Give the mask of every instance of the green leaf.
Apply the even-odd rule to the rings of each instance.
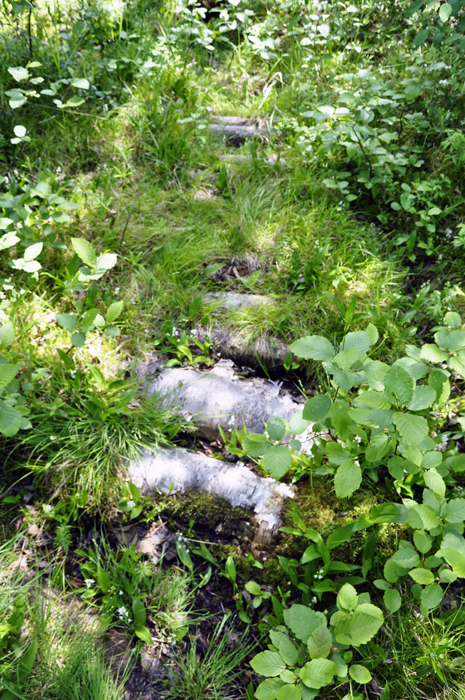
[[[413,42],[415,47],[417,48],[423,44],[427,39],[429,35],[429,30],[430,29],[426,28],[417,33],[415,37]]]
[[[416,568],[409,571],[409,574],[413,580],[417,583],[424,585],[430,584],[434,582],[435,577],[432,572],[428,569],[420,568]]]
[[[377,391],[370,390],[366,392],[359,395],[353,403],[357,406],[361,405],[364,406],[368,406],[374,409],[382,409],[380,410],[390,409],[391,403],[385,394]]]
[[[178,556],[182,563],[191,571],[193,571],[193,565],[192,560],[189,553],[186,548],[186,547],[182,541],[176,540],[175,544]]]
[[[303,411],[299,410],[292,415],[289,421],[289,426],[290,430],[293,434],[298,435],[302,434],[310,425],[310,421],[303,418]]]
[[[460,523],[465,521],[465,499],[461,498],[451,499],[447,504],[446,502],[441,509],[441,514],[447,522],[452,523]]]
[[[373,436],[366,450],[365,457],[368,462],[379,462],[389,449],[389,436],[383,433],[378,434]]]
[[[141,628],[145,626],[146,620],[146,610],[144,605],[138,598],[134,598],[132,603],[132,607],[134,623],[134,628]]]
[[[405,13],[407,17],[410,17],[422,7],[425,1],[426,0],[415,0],[407,9]]]
[[[6,363],[1,365],[0,366],[0,389],[5,388],[16,376],[20,368],[20,366],[16,364],[10,364]]]
[[[313,659],[313,660],[305,664],[301,670],[300,678],[305,685],[311,688],[318,689],[330,684],[332,681],[337,669],[337,664],[326,659]]]
[[[461,318],[459,314],[455,312],[450,311],[445,314],[445,321],[450,328],[455,329],[459,329],[462,324]]]
[[[261,457],[264,453],[268,446],[266,441],[266,437],[262,434],[256,433],[248,433],[242,441],[242,445],[244,450],[250,457],[255,458]]]
[[[453,470],[459,473],[465,471],[465,454],[461,454],[453,459],[451,463],[451,466]]]
[[[350,457],[350,452],[346,449],[342,447],[339,443],[335,442],[327,442],[324,448],[324,451],[330,463],[340,465],[347,461]]]
[[[0,327],[0,347],[4,348],[8,347],[12,345],[15,339],[15,334],[13,324],[9,322]]]
[[[442,22],[447,22],[451,15],[452,11],[452,7],[448,2],[441,4],[439,11],[439,16]]]
[[[409,447],[416,448],[428,435],[428,425],[424,418],[407,413],[394,412],[393,421],[402,437]]]
[[[299,652],[296,646],[290,638],[279,628],[270,632],[270,637],[274,646],[278,648],[281,658],[288,666],[292,666],[296,664],[299,656]]]
[[[30,75],[29,72],[26,68],[22,67],[8,67],[8,71],[17,82],[20,82],[28,79]]]
[[[318,614],[309,607],[298,604],[293,604],[288,612],[288,618],[286,622],[290,628],[294,636],[306,643],[310,635],[315,629],[321,625],[321,613]]]
[[[367,327],[366,332],[368,333],[370,341],[370,345],[373,345],[378,341],[379,335],[377,328],[371,323],[369,323]]]
[[[334,482],[337,498],[345,498],[351,496],[360,486],[362,478],[362,473],[360,467],[351,460],[345,462],[338,468],[334,478]]]
[[[381,610],[372,604],[363,604],[358,606],[352,615],[345,614],[337,622],[334,630],[337,642],[344,644],[349,644],[355,646],[359,646],[366,643],[372,639],[384,622],[384,618]]]
[[[104,334],[111,337],[115,337],[119,335],[120,333],[120,329],[118,326],[111,324],[106,327],[104,331]],[[180,347],[179,345],[178,348]]]
[[[278,418],[273,418],[267,422],[266,427],[269,437],[273,441],[281,441],[286,433],[286,424],[282,419]]]
[[[417,566],[420,560],[418,553],[411,547],[405,547],[397,550],[391,558],[393,562],[402,567],[408,569],[408,568]]]
[[[433,540],[431,536],[423,530],[415,530],[413,537],[414,542],[415,546],[421,553],[426,554],[431,548]]]
[[[459,330],[454,330],[449,333],[441,334],[438,331],[435,335],[436,342],[447,350],[451,352],[455,352],[460,350],[465,347],[465,331]]]
[[[410,374],[403,368],[397,365],[393,365],[390,370],[386,373],[384,380],[385,391],[386,395],[390,398],[393,403],[399,403],[403,406],[408,406],[412,399],[414,388],[414,381]]]
[[[424,480],[427,487],[436,494],[442,498],[445,496],[446,485],[441,475],[434,468],[424,472]]]
[[[92,267],[96,260],[96,253],[94,248],[87,240],[83,239],[71,238],[72,247],[79,258],[83,261],[86,266]]]
[[[410,508],[406,517],[404,523],[411,526],[416,529],[434,530],[439,524],[439,519],[432,507],[426,504],[419,504],[411,508]]]
[[[335,354],[334,346],[325,338],[321,336],[315,335],[313,336],[307,336],[296,341],[289,346],[289,349],[298,357],[304,359],[310,359],[322,361],[331,361]]]
[[[90,329],[93,325],[96,318],[98,314],[98,310],[94,308],[86,311],[82,317],[81,324],[83,329]]]
[[[409,410],[414,411],[424,410],[424,409],[428,408],[436,402],[436,391],[427,385],[420,385],[415,388],[412,399],[408,406]]]
[[[30,673],[33,667],[34,663],[36,659],[38,647],[38,642],[35,640],[30,643],[25,652],[20,658],[18,663],[17,676],[19,681],[24,681]],[[19,695],[16,697],[20,697]]]
[[[0,434],[9,437],[16,435],[19,430],[23,427],[23,417],[16,408],[11,406],[4,401],[0,401]]]
[[[72,86],[81,89],[89,90],[90,84],[88,80],[84,78],[75,78],[70,81]]]
[[[58,313],[60,314],[56,314],[56,320],[59,325],[66,330],[70,332],[75,331],[78,326],[78,317],[74,314],[62,313]]]
[[[441,581],[448,584],[456,581],[458,577],[455,573],[447,568],[443,568],[439,573],[439,577]]]
[[[358,351],[360,355],[364,355],[370,349],[371,343],[370,334],[366,331],[355,331],[347,334],[344,338],[341,344],[341,351],[345,351],[350,349],[354,349]]]
[[[301,691],[298,685],[291,684],[287,684],[280,688],[276,696],[277,700],[301,700]]]
[[[405,506],[397,503],[384,503],[372,509],[369,514],[369,521],[374,524],[389,523],[403,523],[408,512]]]
[[[105,570],[98,566],[97,571],[97,578],[98,584],[103,593],[108,593],[111,588],[111,582],[109,577]]]
[[[355,588],[351,584],[347,583],[342,586],[342,587],[338,594],[336,602],[338,608],[344,612],[348,612],[352,611],[357,607],[358,599],[357,593]]]
[[[274,677],[279,675],[286,667],[281,657],[278,653],[270,651],[264,651],[255,656],[251,661],[250,664],[255,672],[260,675],[267,677]]]
[[[443,596],[443,591],[440,585],[436,583],[431,583],[430,585],[426,586],[423,590],[421,594],[421,603],[426,609],[430,610],[435,608],[441,603]]]
[[[106,271],[112,268],[116,265],[117,261],[117,254],[108,253],[101,256],[96,260],[95,267],[95,274],[102,276]]]
[[[424,359],[429,362],[436,363],[444,362],[448,359],[449,355],[442,350],[435,344],[426,344],[422,346],[420,354],[421,359]]]
[[[266,469],[275,480],[279,480],[289,470],[292,460],[291,454],[288,448],[284,446],[269,446],[266,450],[263,456],[263,463]]]
[[[139,627],[141,628],[136,628],[134,631],[137,637],[143,641],[149,644],[152,644],[153,642],[150,632],[146,627]]]
[[[312,632],[308,640],[307,645],[309,653],[311,659],[327,658],[331,652],[332,644],[332,636],[326,625],[320,625],[317,629]]]
[[[72,96],[66,103],[67,108],[68,107],[77,107],[83,104],[85,101],[84,99],[76,95],[77,96]]]
[[[325,395],[318,395],[306,401],[302,415],[305,420],[312,421],[322,421],[328,414],[331,408],[332,403],[330,398]]]
[[[395,589],[390,588],[385,591],[383,597],[384,603],[388,611],[392,614],[396,612],[401,606],[401,597],[399,591]]]
[[[286,684],[279,678],[269,678],[264,681],[260,683],[255,692],[255,697],[258,700],[276,700],[278,691]]]
[[[43,242],[38,243],[34,244],[27,247],[24,252],[24,260],[28,262],[34,260],[42,252],[43,246]]]
[[[71,342],[74,347],[82,348],[85,343],[85,337],[86,339],[85,333],[81,332],[75,332],[71,337]]]
[[[354,664],[349,667],[349,674],[352,679],[357,683],[362,684],[367,684],[372,680],[372,676],[369,670],[365,666],[357,664]]]
[[[107,323],[113,323],[121,314],[123,310],[124,305],[124,301],[117,301],[109,306],[105,317]]]
[[[360,353],[355,349],[348,349],[340,352],[333,358],[333,362],[338,365],[341,369],[346,371],[350,369],[355,362],[361,358]]]
[[[460,578],[465,578],[465,555],[461,552],[451,548],[445,547],[447,548],[441,548],[440,554],[452,568],[455,574]]]

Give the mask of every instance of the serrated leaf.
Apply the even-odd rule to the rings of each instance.
[[[408,406],[409,410],[413,411],[417,411],[424,410],[432,405],[436,402],[436,391],[427,385],[420,385],[415,388],[412,399]]]
[[[348,371],[356,361],[360,359],[361,356],[358,350],[354,349],[348,349],[340,352],[333,358],[333,362],[342,370]]]
[[[276,700],[301,700],[301,691],[299,686],[292,683],[287,683],[283,687],[279,689],[278,694],[277,692]]]
[[[365,457],[368,462],[379,462],[389,449],[389,436],[383,433],[378,434],[373,436],[368,445],[366,452]]]
[[[357,683],[362,684],[367,684],[372,680],[372,676],[369,670],[365,666],[358,664],[354,664],[349,667],[349,674],[352,679]]]
[[[335,354],[335,350],[332,344],[325,338],[321,336],[316,335],[312,336],[307,336],[296,341],[289,346],[290,351],[294,353],[298,357],[304,359],[310,359],[320,361],[331,361]]]
[[[242,446],[245,451],[250,457],[255,458],[261,457],[264,453],[268,446],[266,441],[266,437],[262,434],[256,433],[248,433],[242,441]]]
[[[85,265],[92,267],[96,260],[96,253],[94,247],[87,240],[83,239],[71,238],[72,245],[75,252]]]
[[[336,602],[338,608],[344,612],[348,612],[352,611],[357,607],[358,599],[357,593],[355,588],[351,584],[347,583],[342,586],[342,587],[338,594]]]
[[[439,519],[436,513],[432,507],[426,504],[419,504],[410,509],[409,510],[404,522],[416,529],[434,530],[439,524]]]
[[[435,578],[434,574],[428,569],[420,568],[416,568],[409,571],[410,577],[417,583],[424,585],[427,585],[433,583]]]
[[[108,270],[112,268],[116,265],[117,261],[117,255],[112,253],[108,253],[101,256],[96,260],[95,267],[95,274],[100,275],[104,274]]]
[[[455,312],[450,311],[445,314],[445,321],[448,326],[454,330],[459,329],[462,324],[462,321],[460,315],[456,312]]]
[[[117,301],[109,306],[105,317],[107,323],[112,323],[119,318],[123,310],[124,305],[124,301]]]
[[[423,530],[415,530],[413,537],[414,542],[415,546],[420,552],[424,554],[428,552],[431,548],[433,540],[431,536]]]
[[[428,426],[426,420],[422,417],[406,413],[395,412],[394,414],[393,421],[397,429],[404,440],[409,447],[414,448],[418,447],[421,443],[428,435]]]
[[[405,369],[398,365],[393,365],[390,370],[386,373],[384,380],[385,394],[391,399],[393,403],[399,403],[403,406],[408,406],[412,399],[414,388],[414,381],[410,374]]]
[[[345,351],[350,349],[354,349],[358,351],[362,355],[367,353],[371,345],[371,341],[369,333],[366,331],[354,331],[347,334],[344,338],[341,344],[341,351]]]
[[[351,457],[350,453],[347,449],[342,447],[339,443],[335,442],[327,442],[324,447],[324,451],[330,463],[340,465],[347,461]]]
[[[83,329],[88,329],[92,327],[96,318],[98,314],[98,310],[94,308],[86,311],[83,316],[81,321],[81,325]]]
[[[9,322],[0,327],[0,347],[4,348],[8,347],[12,345],[15,339],[15,334],[13,324]]]
[[[374,409],[379,409],[383,410],[390,409],[391,403],[388,398],[385,394],[374,390],[371,390],[366,392],[359,395],[353,403],[357,406],[361,405],[363,406],[367,406]]]
[[[296,435],[302,434],[310,425],[310,421],[303,418],[303,410],[299,410],[292,415],[289,421],[289,427],[292,433]]]
[[[427,487],[434,493],[443,498],[445,494],[446,486],[442,476],[438,473],[436,469],[430,469],[424,472],[424,480]]]
[[[19,430],[23,427],[23,417],[16,408],[11,406],[4,401],[0,401],[0,434],[9,437],[16,435]]]
[[[426,344],[421,347],[420,357],[425,360],[429,362],[436,363],[444,362],[448,359],[449,355],[434,344]]]
[[[454,330],[449,333],[441,334],[438,331],[435,335],[436,342],[447,350],[451,352],[455,352],[460,350],[465,347],[465,331],[461,330]],[[442,341],[439,344],[438,340]]]
[[[279,675],[286,667],[281,657],[278,653],[270,651],[265,651],[258,654],[251,660],[250,664],[255,672],[266,677],[274,677]]]
[[[72,334],[71,338],[71,342],[74,347],[82,348],[85,343],[85,337],[86,339],[85,333],[81,332],[77,332]]]
[[[76,315],[74,314],[61,313],[56,315],[56,320],[59,325],[67,331],[72,332],[78,327],[78,320]]]
[[[340,465],[337,470],[334,479],[335,490],[338,498],[343,498],[350,497],[359,487],[361,483],[362,477],[360,466],[356,465],[352,460],[349,460]]]
[[[379,335],[377,328],[371,323],[369,323],[367,327],[366,332],[368,333],[370,341],[370,344],[373,345],[378,341]]]
[[[421,594],[421,603],[427,610],[431,610],[437,607],[441,603],[443,596],[443,591],[440,585],[436,583],[431,583],[430,585],[426,586],[423,590]]]
[[[465,578],[465,554],[455,549],[447,547],[441,547],[440,554],[452,568],[455,574],[460,578]]]
[[[20,366],[16,364],[10,364],[7,363],[0,365],[0,389],[2,389],[8,385],[16,376],[20,368]]]
[[[313,659],[313,660],[305,664],[301,670],[300,677],[303,683],[310,688],[319,689],[331,683],[336,672],[337,668],[337,664],[327,659]]]
[[[289,609],[287,623],[290,628],[293,635],[298,639],[306,643],[310,635],[315,629],[321,625],[321,617],[310,608],[299,604],[295,604]]]
[[[263,455],[263,463],[266,469],[275,480],[279,480],[289,470],[292,460],[291,454],[288,448],[284,446],[269,446]]]
[[[418,554],[412,547],[398,549],[391,558],[393,562],[403,568],[408,569],[412,567],[416,567],[419,563],[420,559]]]
[[[441,515],[447,522],[452,523],[460,523],[465,521],[465,499],[461,498],[451,499],[447,504],[446,502],[441,509]]]
[[[332,405],[331,399],[325,395],[318,395],[306,401],[302,415],[305,420],[312,421],[322,421],[328,414]]]
[[[258,700],[276,700],[278,691],[286,684],[279,678],[268,678],[261,683],[260,683],[255,692],[255,697]]]
[[[115,337],[119,335],[120,333],[120,328],[115,325],[111,324],[105,328],[104,333],[106,335],[110,337]]]
[[[345,644],[349,644],[355,646],[359,646],[366,643],[372,639],[384,622],[384,618],[381,610],[375,606],[370,604],[361,604],[352,615],[345,615],[336,622],[334,633],[335,631],[336,641]]]
[[[286,424],[282,419],[278,418],[271,418],[266,424],[267,431],[269,435],[269,437],[273,442],[277,441],[281,441],[286,433]]]
[[[383,597],[384,603],[388,611],[392,614],[396,612],[401,606],[402,600],[399,591],[395,589],[390,588],[385,591]]]
[[[326,625],[320,625],[317,629],[312,632],[307,642],[307,646],[309,653],[311,659],[327,658],[331,652],[332,644],[332,636]]]

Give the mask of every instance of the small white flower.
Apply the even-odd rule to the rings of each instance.
[[[53,441],[57,439],[58,438],[54,435],[51,435],[50,438],[51,441]]]
[[[44,506],[44,510],[46,513],[50,513],[53,509],[53,506],[49,504],[48,504]]]
[[[71,378],[74,378],[76,375],[76,370],[71,370],[70,373]]]
[[[92,579],[85,579],[85,582],[87,589],[91,588],[92,584],[95,583],[95,580],[91,578]]]
[[[360,466],[359,460],[355,459],[354,461],[354,465],[359,466]]]
[[[121,589],[119,592],[119,595],[123,595],[123,591]]]
[[[313,604],[316,604],[317,602],[317,597],[315,596],[313,596],[312,600]]]
[[[438,84],[443,86],[448,85],[449,81],[446,79],[442,79],[444,80],[440,80]]]
[[[354,441],[358,444],[362,443],[361,442],[361,437],[359,436],[354,436]]]
[[[132,500],[128,500],[127,503],[127,507],[130,508],[131,508],[135,506],[135,502]]]
[[[221,357],[221,353],[217,353],[217,356],[220,357]]]

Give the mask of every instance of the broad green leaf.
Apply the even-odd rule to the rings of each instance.
[[[120,333],[120,329],[117,325],[110,324],[105,328],[104,333],[106,335],[111,337],[115,337],[119,335]],[[181,346],[178,346],[179,350]]]
[[[369,323],[367,327],[366,332],[368,333],[370,341],[370,345],[373,345],[378,341],[379,335],[377,328],[371,323]]]
[[[377,391],[370,390],[364,393],[360,394],[354,402],[355,406],[367,406],[374,409],[390,409],[391,403],[385,394]]]
[[[42,251],[44,243],[40,242],[27,247],[24,252],[24,260],[28,262],[34,260]]]
[[[14,223],[12,219],[4,217],[0,217],[0,230],[4,230],[9,226]]]
[[[270,438],[273,442],[277,441],[281,441],[286,433],[286,425],[284,421],[280,418],[273,418],[266,423],[266,428]]]
[[[462,324],[461,318],[459,314],[455,312],[450,311],[445,314],[445,321],[449,327],[455,330],[460,328]]]
[[[439,331],[435,334],[435,338],[436,342],[447,350],[451,352],[455,352],[460,350],[465,347],[465,331],[459,330],[454,330],[447,334],[439,335]],[[437,342],[439,338],[441,342]]]
[[[71,80],[71,85],[76,88],[88,90],[90,86],[90,84],[88,80],[84,78],[76,78]]]
[[[303,683],[310,688],[319,689],[331,683],[336,672],[337,668],[337,664],[327,659],[314,659],[305,664],[301,671],[300,677]]]
[[[281,657],[278,653],[270,651],[264,651],[255,656],[250,663],[254,671],[260,675],[267,677],[274,677],[279,675],[286,667]]]
[[[358,351],[361,356],[368,352],[370,348],[371,344],[370,334],[366,331],[355,331],[347,334],[344,338],[341,344],[341,351],[345,351],[350,349],[354,349]]]
[[[28,79],[30,75],[29,72],[26,68],[22,67],[8,67],[8,71],[17,82],[20,82]]]
[[[289,421],[289,426],[290,430],[293,434],[298,435],[302,434],[310,425],[310,421],[303,418],[303,410],[299,410],[292,415]]]
[[[324,367],[333,377],[334,381],[340,390],[347,393],[354,387],[361,383],[364,376],[361,372],[348,371],[340,369],[333,365],[330,369],[324,365]]]
[[[146,620],[146,610],[144,604],[138,599],[134,597],[132,604],[133,620],[135,628],[140,628],[145,626]]]
[[[143,641],[148,644],[152,644],[153,642],[150,632],[146,627],[139,627],[141,628],[136,628],[134,631],[137,637]]]
[[[0,347],[4,348],[8,347],[12,345],[15,339],[15,334],[13,324],[10,322],[8,322],[1,327],[0,328]]]
[[[439,553],[446,561],[452,568],[455,574],[460,578],[465,578],[465,554],[455,549],[442,547]]]
[[[447,568],[443,568],[439,573],[439,577],[441,581],[448,584],[456,581],[458,577],[457,576],[454,572]]]
[[[433,583],[435,578],[434,574],[428,569],[420,568],[416,568],[409,571],[409,574],[415,582],[423,585],[427,585]]]
[[[423,530],[415,530],[413,537],[414,542],[415,546],[421,553],[426,554],[431,548],[433,540],[431,536]]]
[[[83,329],[90,329],[93,325],[96,318],[98,314],[98,310],[94,308],[86,311],[82,317],[81,324]]]
[[[443,460],[442,452],[432,451],[430,452],[426,452],[422,457],[421,463],[425,469],[430,469],[435,468],[441,465]]]
[[[460,523],[465,521],[465,499],[461,498],[457,498],[451,500],[447,503],[442,506],[441,511],[441,515],[447,522],[452,523]]]
[[[360,486],[362,478],[362,474],[360,466],[356,465],[352,460],[349,460],[340,465],[337,470],[334,478],[334,482],[337,498],[345,498],[351,496]]]
[[[369,423],[382,428],[387,427],[391,427],[393,418],[394,412],[390,410],[374,409],[369,412],[368,419]],[[359,409],[353,409],[356,410],[361,410]]]
[[[349,674],[352,679],[357,683],[362,684],[367,684],[372,680],[372,676],[369,670],[365,666],[358,664],[354,664],[349,667]]]
[[[358,599],[357,593],[355,588],[351,584],[347,583],[342,586],[342,587],[338,594],[336,602],[338,608],[344,612],[351,612],[357,607]]]
[[[408,406],[412,399],[414,388],[414,381],[410,374],[403,368],[394,364],[384,377],[385,394],[390,398],[393,403],[399,403],[403,406]]]
[[[321,617],[310,608],[299,604],[293,604],[288,612],[288,618],[286,622],[290,628],[293,635],[298,639],[306,643],[310,635],[315,629],[321,625]]]
[[[424,480],[427,487],[436,494],[442,498],[445,496],[446,485],[441,475],[434,468],[424,472]]]
[[[301,700],[301,691],[299,685],[291,684],[287,684],[278,690],[277,697],[276,695],[277,700]]]
[[[85,333],[81,332],[76,332],[72,334],[71,338],[71,342],[74,347],[82,348],[85,343],[85,337],[86,339]]]
[[[389,436],[383,433],[380,433],[374,436],[373,436],[367,448],[366,452],[365,457],[368,462],[379,462],[389,449]]]
[[[16,376],[20,368],[20,366],[16,364],[10,364],[6,363],[1,365],[0,366],[0,389],[5,388]]]
[[[426,28],[417,33],[415,37],[413,42],[415,47],[417,48],[423,44],[427,39],[429,35],[429,30],[430,29]]]
[[[459,473],[465,471],[465,454],[460,454],[452,460],[451,465],[451,466],[454,471]]]
[[[394,562],[391,556],[385,563],[383,569],[384,576],[387,582],[391,583],[396,583],[400,577],[407,573],[407,569],[401,567]]]
[[[102,275],[108,270],[112,268],[116,265],[117,261],[117,255],[115,254],[108,253],[101,256],[96,260],[95,267],[95,275]]]
[[[20,657],[18,665],[17,676],[19,681],[24,681],[30,673],[32,669],[37,656],[38,644],[37,640],[33,640],[29,645],[27,649],[24,654]],[[2,693],[3,699],[5,697]]]
[[[408,357],[400,358],[394,363],[406,370],[415,381],[424,378],[428,373],[428,369],[427,365],[422,362],[417,362],[412,359]]]
[[[68,101],[67,99],[66,106],[69,107],[77,107],[83,104],[85,101],[84,99],[76,95],[77,96],[72,96]]]
[[[439,16],[442,22],[447,22],[451,15],[452,11],[452,5],[447,2],[441,4],[439,11]]]
[[[374,524],[389,523],[403,523],[408,512],[405,506],[397,503],[384,503],[372,509],[369,514],[369,521]]]
[[[407,413],[394,412],[393,421],[402,437],[408,446],[414,448],[418,447],[421,443],[428,435],[428,427],[427,423],[423,417],[418,416]]]
[[[121,314],[123,310],[124,305],[124,301],[117,301],[109,306],[105,317],[107,323],[113,323]]]
[[[440,525],[439,519],[434,509],[430,505],[424,504],[420,504],[409,509],[408,513],[404,521],[404,523],[411,526],[416,529],[432,530]]]
[[[407,9],[405,13],[407,17],[410,17],[422,7],[425,1],[426,0],[415,0]]]
[[[0,434],[9,437],[16,435],[19,430],[23,427],[23,417],[16,408],[11,406],[4,401],[0,401]]]
[[[106,571],[99,566],[97,569],[97,581],[99,586],[103,593],[108,593],[111,588],[111,582],[109,577]]]
[[[350,452],[346,449],[342,447],[339,443],[335,442],[327,442],[324,448],[324,451],[330,463],[340,465],[347,461],[350,457]]]
[[[280,656],[285,663],[290,666],[294,666],[298,662],[299,652],[296,646],[292,641],[287,634],[277,630],[272,632],[271,637],[273,644],[278,648]]]
[[[262,456],[266,450],[268,446],[265,435],[257,433],[248,433],[242,441],[242,446],[245,451],[249,456],[253,458],[257,458]]]
[[[354,646],[358,646],[366,643],[372,639],[384,622],[384,618],[381,610],[375,606],[370,604],[361,604],[352,615],[346,615],[338,620],[334,630],[337,641],[343,644],[349,644]]]
[[[310,359],[322,361],[331,361],[335,354],[334,346],[325,337],[315,335],[313,336],[307,336],[296,341],[289,346],[289,348],[297,357],[305,359]]]
[[[94,248],[87,240],[83,239],[71,238],[71,242],[74,250],[78,257],[83,261],[86,266],[92,267],[96,260],[96,253]]]
[[[408,406],[409,410],[414,411],[424,410],[424,409],[428,408],[436,402],[436,391],[427,385],[420,385],[415,388],[412,399]]]
[[[263,463],[266,469],[275,480],[279,480],[289,470],[292,460],[291,454],[288,448],[284,446],[269,446],[263,454]]]
[[[266,680],[259,684],[255,692],[255,697],[258,700],[276,700],[278,691],[286,684],[279,678],[267,678]]]
[[[388,611],[392,614],[396,612],[400,608],[402,603],[401,598],[399,591],[395,589],[390,588],[385,591],[383,597],[384,603]]]
[[[449,355],[434,344],[426,344],[422,346],[420,354],[421,358],[429,362],[436,363],[444,362],[448,359]]]
[[[404,548],[397,550],[391,558],[395,563],[403,568],[407,568],[414,567],[418,565],[420,560],[418,553],[414,549],[409,547],[410,548]]]
[[[341,369],[346,371],[350,369],[355,362],[360,359],[361,356],[357,349],[348,349],[340,352],[333,358],[333,362],[338,365]]]
[[[423,590],[421,594],[421,603],[426,609],[430,610],[435,608],[441,603],[443,596],[443,591],[440,585],[436,583],[431,583],[430,585],[426,586]]]
[[[307,642],[307,646],[309,653],[311,659],[327,658],[331,652],[332,644],[332,636],[326,625],[320,625],[317,629],[312,632]]]

